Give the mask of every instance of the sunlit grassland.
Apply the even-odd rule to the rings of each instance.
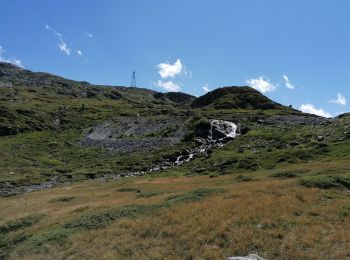
[[[3,236],[0,246],[6,257],[17,259],[53,259],[62,258],[136,259],[145,258],[162,259],[166,258],[179,259],[220,259],[232,255],[245,255],[249,253],[257,253],[269,259],[345,259],[350,257],[350,197],[346,187],[323,189],[302,186],[301,179],[334,174],[346,178],[350,177],[350,171],[347,160],[338,159],[330,161],[319,161],[297,164],[269,169],[233,171],[228,174],[212,178],[208,176],[196,176],[162,177],[156,174],[143,177],[131,178],[107,182],[91,181],[0,199],[0,228]],[[241,175],[248,178],[236,178]]]

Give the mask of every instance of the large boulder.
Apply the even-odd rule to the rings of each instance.
[[[229,121],[219,120],[210,120],[211,126],[211,132],[209,138],[213,140],[218,140],[226,138],[235,138],[237,134],[237,126],[236,124]]]

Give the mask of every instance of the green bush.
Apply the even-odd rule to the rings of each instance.
[[[123,188],[119,188],[118,191],[121,192],[135,192],[140,191],[136,188],[132,187],[121,187]]]
[[[163,194],[163,192],[161,191],[151,191],[147,192],[143,192],[137,195],[138,198],[147,198]]]
[[[300,181],[301,184],[307,187],[317,187],[323,189],[333,188],[333,187],[337,188],[344,187],[346,188],[350,188],[350,178],[345,176],[329,175],[321,175],[319,176],[310,176],[302,178]]]
[[[347,206],[343,206],[338,212],[338,216],[342,219],[346,218],[350,216],[350,205],[345,205]]]
[[[252,158],[242,158],[244,159],[240,159],[237,163],[237,168],[242,169],[244,169],[257,170],[258,167],[258,163]]]
[[[239,175],[235,178],[235,179],[240,182],[244,182],[253,181],[253,178],[249,176]]]
[[[75,199],[77,197],[73,196],[61,196],[63,197],[58,197],[50,200],[49,202],[51,203],[62,202],[69,202]]]
[[[311,170],[305,169],[301,170],[289,171],[286,171],[274,173],[270,175],[269,176],[269,177],[278,178],[292,178],[297,176],[297,175],[309,172]]]
[[[126,217],[135,217],[139,215],[143,215],[149,213],[150,213],[159,208],[159,206],[137,205],[128,205],[122,207],[102,210],[98,212],[94,212],[87,214],[82,215],[75,218],[63,225],[64,228],[69,229],[83,229],[87,230],[96,228],[104,226],[108,223],[115,220]]]
[[[286,172],[278,172],[270,175],[269,177],[278,178],[292,178],[298,176],[293,172],[288,171]]]
[[[39,222],[45,215],[41,214],[36,214],[32,215],[26,216],[16,220],[10,221],[0,226],[0,234],[4,234],[21,229],[29,227]]]
[[[166,203],[169,204],[171,204],[183,202],[198,201],[203,199],[213,194],[224,192],[222,189],[215,189],[204,188],[200,189],[192,191],[182,194],[171,196],[166,199]]]

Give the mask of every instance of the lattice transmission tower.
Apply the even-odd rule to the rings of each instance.
[[[131,87],[136,87],[136,74],[134,69],[132,76],[131,86],[130,84]]]

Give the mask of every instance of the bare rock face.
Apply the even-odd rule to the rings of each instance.
[[[84,147],[97,147],[106,149],[115,152],[124,152],[141,151],[157,149],[169,145],[173,145],[181,141],[184,135],[184,130],[182,126],[186,118],[182,118],[172,118],[160,120],[154,120],[139,118],[121,118],[114,122],[105,123],[97,126],[90,131],[80,142],[80,145]]]
[[[211,127],[208,138],[212,140],[218,140],[226,138],[235,138],[237,134],[237,130],[238,128],[236,124],[228,121],[220,120],[210,120]]]

